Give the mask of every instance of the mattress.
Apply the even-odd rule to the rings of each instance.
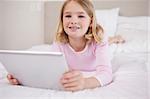
[[[0,80],[0,99],[84,99],[82,98],[91,99],[148,99],[148,76],[147,67],[148,63],[147,56],[148,58],[148,53],[117,53],[119,54],[115,54],[113,59],[112,60],[113,78],[113,82],[110,84],[106,86],[93,89],[88,89],[80,91],[75,92],[59,91],[47,89],[42,89],[34,88],[23,86],[19,86],[11,85],[9,84],[7,78],[6,80],[6,75],[7,73],[4,68],[3,69],[1,65],[0,71],[1,75]]]

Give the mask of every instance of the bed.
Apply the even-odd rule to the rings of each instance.
[[[147,76],[147,72],[146,67],[147,61],[146,56],[147,58],[147,53],[142,53],[126,54],[122,53],[124,54],[117,54],[114,56],[113,63],[113,72],[114,76],[113,81],[110,85],[100,88],[86,90],[75,92],[71,92],[59,91],[42,89],[32,88],[21,86],[16,86],[10,85],[5,77],[1,77],[0,80],[0,95],[1,99],[40,99],[83,99],[83,97],[87,99],[132,99],[136,98],[137,99],[148,99],[148,90]],[[6,73],[3,72],[3,75],[7,74]]]
[[[134,16],[130,17],[124,16],[119,16],[119,8],[115,8],[111,9],[99,10],[96,11],[98,23],[102,24],[109,36],[117,35],[121,35],[125,38],[126,42],[124,44],[112,45],[110,47],[110,55],[112,64],[113,76],[113,82],[110,84],[106,86],[98,88],[92,89],[88,89],[80,91],[75,92],[59,91],[47,89],[42,89],[34,88],[23,86],[17,86],[11,85],[9,84],[7,79],[6,78],[7,72],[3,66],[4,65],[0,63],[0,99],[84,99],[82,98],[89,99],[148,99],[148,87],[149,63],[150,61],[148,57],[150,56],[150,48],[148,45],[148,37],[150,34],[148,27],[150,17],[146,16]],[[30,50],[48,51],[49,46],[51,45],[44,44],[42,45],[33,46]],[[109,23],[110,22],[113,24],[109,25]],[[107,21],[105,20],[108,19]]]

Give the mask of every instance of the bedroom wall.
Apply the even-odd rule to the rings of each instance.
[[[57,29],[59,17],[59,12],[63,3],[64,2],[58,2],[53,1],[49,2],[45,2],[45,9],[44,7],[45,11],[45,19],[44,17],[45,27],[44,25],[45,29],[45,43],[49,43],[52,42],[52,41],[54,38],[55,33]]]
[[[135,16],[144,15],[148,15],[148,0],[95,0],[94,5],[96,9],[102,9],[118,7],[120,8],[120,15],[125,16]],[[59,11],[61,6],[63,2],[60,2],[64,0],[57,0],[57,2],[53,0],[49,0],[45,2],[45,21],[44,19],[45,23],[45,43],[51,43],[54,37],[54,33],[56,32],[56,28],[58,24],[59,15]]]
[[[44,10],[43,12],[44,8],[43,2],[25,1],[8,1],[10,0],[1,2],[3,8],[1,12],[2,15],[0,16],[3,16],[3,23],[4,24],[0,23],[2,26],[3,27],[0,32],[0,37],[1,41],[0,45],[0,49],[24,49],[29,48],[34,45],[39,44],[43,44],[44,42]]]
[[[117,0],[110,0],[109,3],[103,0],[102,1],[100,0],[101,1],[96,0],[98,1],[94,2],[95,8],[98,9],[103,9],[110,8],[119,7],[120,9],[120,15],[125,16],[135,16],[148,15],[148,1],[150,0],[119,0],[121,1]]]
[[[1,47],[3,39],[2,41],[3,38],[2,37],[2,4],[0,2],[0,47]]]
[[[148,1],[149,11],[148,9],[149,13],[149,17],[150,15],[150,0]]]

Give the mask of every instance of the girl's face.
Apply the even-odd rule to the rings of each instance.
[[[83,38],[88,29],[91,22],[91,19],[86,12],[77,2],[73,1],[70,2],[65,6],[63,14],[63,26],[64,30],[68,35],[69,37],[74,38]]]

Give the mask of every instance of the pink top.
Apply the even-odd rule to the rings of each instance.
[[[65,56],[69,67],[70,69],[83,71],[88,72],[95,72],[95,75],[92,76],[94,77],[100,82],[101,86],[103,86],[109,84],[112,80],[112,72],[110,60],[108,53],[108,42],[104,42],[100,44],[98,44],[94,42],[90,44],[87,44],[83,51],[79,51],[81,52],[76,52],[69,44],[65,44],[57,43],[56,42],[52,44],[52,50],[54,51],[58,51],[64,53]]]

